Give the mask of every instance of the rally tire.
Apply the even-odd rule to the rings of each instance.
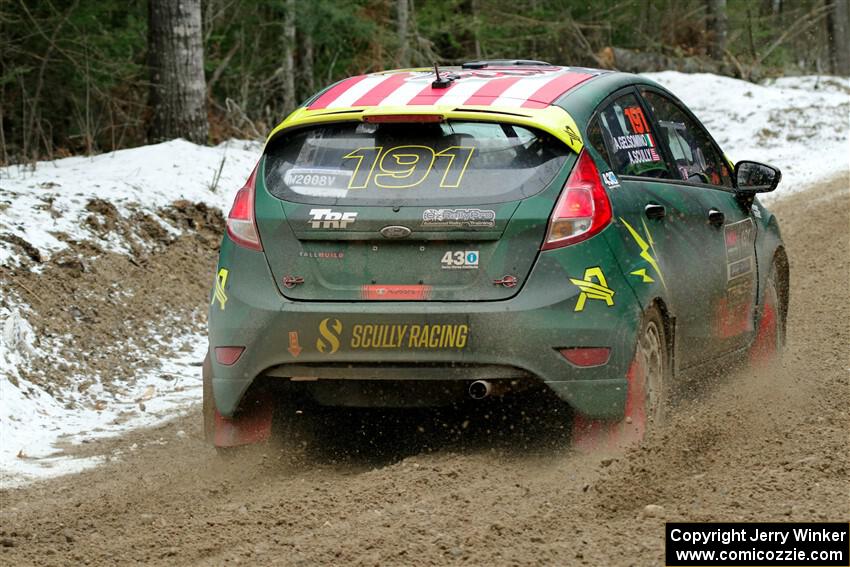
[[[648,433],[661,425],[665,419],[671,386],[672,368],[668,337],[668,327],[660,309],[655,304],[644,312],[638,332],[633,357],[627,372],[627,391],[623,418],[618,421],[588,419],[578,414],[573,417],[573,446],[580,451],[615,450],[624,448],[641,442]]]
[[[667,327],[659,309],[654,304],[644,315],[638,336],[635,355],[631,365],[639,373],[629,378],[626,406],[626,417],[631,419],[636,423],[640,421],[642,411],[644,424],[641,439],[647,430],[656,427],[664,422],[668,404],[671,378],[671,367],[667,336]]]
[[[762,303],[758,312],[759,316],[755,326],[755,336],[749,352],[749,364],[751,368],[761,368],[780,363],[785,341],[785,318],[786,306],[782,304],[778,283],[778,271],[776,261],[771,266],[765,281],[765,288]]]

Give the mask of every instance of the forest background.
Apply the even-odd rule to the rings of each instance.
[[[447,65],[482,59],[535,59],[557,64],[611,68],[634,72],[674,69],[689,72],[711,72],[756,81],[775,76],[805,74],[850,75],[850,11],[845,0],[540,0],[0,0],[0,166],[102,152],[180,137],[200,143],[217,143],[228,138],[260,138],[314,91],[349,75],[397,67]]]

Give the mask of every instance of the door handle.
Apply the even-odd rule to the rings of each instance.
[[[644,212],[647,218],[652,219],[663,219],[666,215],[666,210],[664,206],[654,203],[650,203],[645,206]]]
[[[710,224],[716,227],[719,227],[723,225],[725,220],[725,216],[723,212],[713,208],[708,211],[708,220]]]

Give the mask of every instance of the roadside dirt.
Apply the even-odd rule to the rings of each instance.
[[[639,448],[619,456],[582,456],[551,443],[538,431],[496,424],[467,433],[461,420],[453,426],[422,416],[384,416],[380,438],[360,442],[359,451],[343,453],[333,444],[283,450],[269,445],[224,462],[201,440],[200,411],[166,425],[85,447],[84,451],[123,453],[109,464],[87,472],[0,493],[0,562],[10,565],[105,565],[139,563],[154,565],[449,565],[663,565],[663,522],[670,520],[847,521],[850,516],[850,362],[847,347],[850,342],[850,182],[845,178],[775,204],[787,243],[792,275],[787,354],[783,368],[761,373],[740,372],[696,391],[681,404],[671,422]]]
[[[86,204],[89,215],[84,222],[98,236],[99,240],[73,241],[65,235],[57,235],[67,242],[69,248],[44,261],[38,253],[31,254],[24,265],[16,267],[0,266],[0,285],[10,293],[0,296],[0,306],[30,305],[25,317],[37,331],[37,346],[45,355],[33,357],[29,366],[20,370],[22,376],[60,399],[70,380],[80,376],[99,376],[106,393],[132,385],[139,371],[157,364],[159,356],[168,356],[176,338],[188,332],[205,328],[206,311],[202,299],[208,293],[224,223],[221,213],[187,201],[178,201],[159,211],[159,220],[139,211],[127,218],[122,217],[111,203],[95,198]],[[127,243],[131,254],[109,252],[104,244],[115,237]],[[85,398],[85,403],[95,408],[107,402],[94,396]],[[93,380],[74,383],[77,390],[84,395]],[[19,238],[18,245],[26,251],[29,244]],[[164,224],[180,231],[179,236],[169,232]],[[56,358],[67,360],[57,364]]]

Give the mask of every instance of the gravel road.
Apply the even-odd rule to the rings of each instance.
[[[159,428],[82,446],[76,452],[114,455],[109,463],[90,471],[0,492],[0,563],[7,565],[365,565],[662,565],[664,521],[847,521],[850,516],[850,361],[847,356],[850,339],[850,196],[846,177],[778,202],[774,207],[781,220],[792,271],[788,347],[783,367],[761,373],[741,372],[690,388],[671,421],[640,447],[620,455],[579,455],[552,440],[552,431],[523,426],[517,415],[491,426],[504,434],[486,434],[487,427],[465,434],[463,422],[443,429],[436,420],[383,416],[378,437],[357,452],[345,454],[332,448],[266,446],[223,462],[202,440],[199,410]]]

